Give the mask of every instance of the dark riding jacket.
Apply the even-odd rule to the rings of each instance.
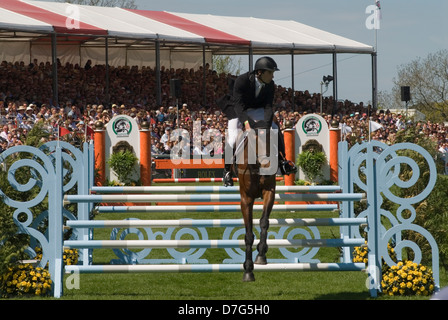
[[[233,93],[233,103],[235,112],[240,122],[244,125],[245,121],[248,121],[252,128],[254,124],[253,120],[248,117],[247,110],[253,108],[253,109],[264,108],[264,120],[269,127],[271,126],[273,118],[273,103],[275,87],[273,80],[268,85],[267,83],[256,98],[255,95],[255,90],[256,86],[255,81],[255,74],[248,72],[241,75],[235,81]]]

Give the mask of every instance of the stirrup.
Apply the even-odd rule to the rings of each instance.
[[[283,176],[284,175],[288,175],[297,172],[297,168],[292,161],[287,160],[283,160],[280,164],[280,170]]]

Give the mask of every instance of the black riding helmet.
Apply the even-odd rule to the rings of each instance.
[[[268,70],[273,72],[275,71],[279,71],[279,70],[275,61],[270,57],[265,56],[258,59],[255,64],[254,71],[254,72],[258,70]]]

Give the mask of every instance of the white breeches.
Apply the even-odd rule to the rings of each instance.
[[[239,122],[238,118],[235,118],[228,121],[228,144],[233,147],[234,147],[238,136],[239,131],[243,128],[242,124]],[[256,109],[249,109],[247,110],[247,114],[250,118],[256,122],[262,120],[264,120],[264,109],[260,108]],[[272,124],[272,129],[279,129],[277,125],[273,121]]]

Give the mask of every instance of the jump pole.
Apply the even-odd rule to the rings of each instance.
[[[244,219],[204,219],[194,220],[190,219],[174,220],[133,220],[96,220],[86,221],[68,220],[66,223],[67,226],[73,228],[140,228],[149,227],[153,228],[186,227],[201,227],[205,228],[210,227],[244,227]],[[366,218],[306,218],[302,219],[296,218],[288,218],[286,219],[269,219],[269,226],[330,226],[353,225],[360,225],[368,223]],[[259,219],[254,219],[253,224],[257,226],[260,224]]]
[[[115,194],[111,195],[64,195],[64,204],[85,202],[92,203],[142,202],[165,202],[169,201],[174,202],[209,202],[213,201],[222,202],[231,202],[240,201],[241,199],[239,194],[163,194],[140,194],[132,195]],[[365,194],[359,193],[314,193],[310,194],[275,194],[275,200],[278,201],[357,201],[365,199]]]
[[[230,187],[218,186],[114,186],[116,187],[108,186],[93,186],[91,189],[92,193],[99,194],[112,194],[110,193],[119,194],[150,194],[173,193],[239,193],[239,187],[237,186]],[[340,186],[330,185],[304,186],[293,185],[288,186],[276,186],[276,193],[295,192],[305,193],[310,192],[339,192],[342,190]]]
[[[72,273],[77,272],[82,273],[138,273],[142,272],[153,273],[190,273],[237,272],[243,272],[244,268],[243,264],[168,264],[164,265],[91,265],[87,266],[73,265],[69,265],[65,266],[65,273]],[[273,263],[271,264],[262,265],[254,264],[254,272],[270,272],[323,271],[365,271],[365,263]]]
[[[194,183],[213,182],[222,182],[224,178],[156,178],[151,181],[154,183]],[[276,177],[276,181],[284,181],[283,177]],[[233,178],[234,182],[238,182],[238,178],[234,177],[236,178]]]
[[[83,248],[98,249],[132,249],[155,248],[204,248],[208,249],[217,248],[243,248],[246,246],[244,238],[235,240],[68,240],[64,241],[64,248],[77,249]],[[320,247],[365,246],[365,242],[364,238],[345,238],[343,239],[267,239],[267,245],[271,248],[302,247]],[[253,243],[253,247],[257,246],[260,240],[256,238]]]
[[[189,213],[212,212],[241,212],[240,204],[235,205],[231,204],[224,204],[214,205],[210,204],[200,205],[144,205],[140,206],[136,205],[130,206],[98,206],[97,208],[99,213],[156,213],[154,212],[161,213],[165,212],[174,213]],[[339,208],[337,204],[295,204],[291,205],[285,204],[274,204],[271,212],[296,211],[335,211]],[[255,213],[263,210],[263,205],[254,205],[253,209]]]

